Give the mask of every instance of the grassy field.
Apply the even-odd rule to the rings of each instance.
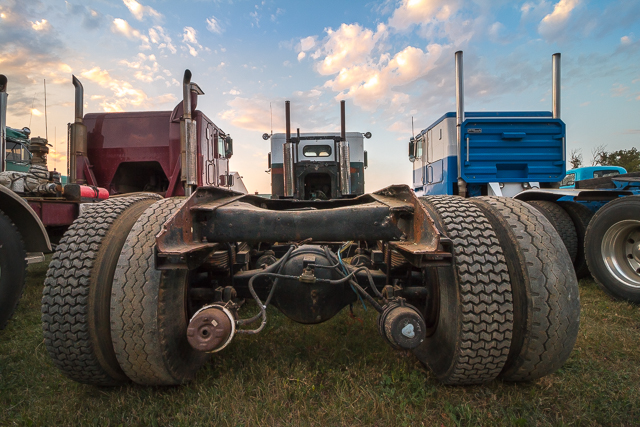
[[[363,320],[350,318],[346,309],[332,320],[317,326],[297,325],[271,309],[268,327],[258,336],[241,335],[201,371],[194,382],[186,386],[167,388],[144,388],[133,385],[116,388],[100,388],[78,384],[61,375],[53,366],[43,344],[40,322],[40,299],[46,264],[30,267],[26,291],[16,314],[5,331],[0,332],[0,425],[187,425],[260,426],[264,425],[465,426],[487,425],[552,426],[640,425],[640,307],[609,300],[591,280],[581,282],[581,325],[577,344],[568,362],[555,374],[531,383],[515,384],[496,381],[483,386],[453,387],[440,385],[410,353],[394,351],[386,345],[375,329],[375,311],[356,308],[356,315]]]

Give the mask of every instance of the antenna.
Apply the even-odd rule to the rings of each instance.
[[[45,119],[45,138],[48,142],[48,133],[47,110],[46,91],[46,79],[43,79],[44,85],[44,99]]]
[[[271,133],[269,134],[273,135],[273,121],[272,108],[272,104],[270,101],[270,114],[271,120],[270,118],[271,122]]]

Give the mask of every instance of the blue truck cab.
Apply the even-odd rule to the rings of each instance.
[[[617,166],[591,166],[587,167],[583,167],[567,170],[566,175],[560,184],[560,189],[571,188],[575,188],[575,182],[596,178],[600,178],[626,174],[627,172],[625,168]]]
[[[552,112],[540,111],[525,112],[467,112],[462,124],[460,148],[457,143],[456,112],[448,112],[409,141],[409,157],[413,164],[413,188],[417,195],[458,195],[458,161],[461,177],[466,183],[468,196],[492,195],[512,196],[528,188],[540,188],[561,181],[566,172],[565,153],[566,130],[563,120],[553,118]]]

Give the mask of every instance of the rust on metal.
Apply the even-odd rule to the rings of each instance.
[[[205,352],[212,352],[218,350],[229,341],[234,330],[232,321],[221,306],[212,306],[199,311],[191,320],[187,329],[187,340],[194,349]]]
[[[198,188],[177,213],[166,222],[161,232],[157,237],[158,259],[174,268],[185,268],[190,262],[178,262],[179,259],[193,258],[203,261],[218,243],[249,242],[292,242],[310,239],[314,242],[325,241],[386,241],[414,265],[420,267],[434,259],[445,257],[449,254],[440,247],[440,235],[432,219],[409,186],[392,186],[371,194],[366,194],[355,198],[323,201],[299,200],[271,200],[211,187]]]

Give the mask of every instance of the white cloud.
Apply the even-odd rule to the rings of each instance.
[[[395,10],[388,22],[389,26],[397,30],[401,31],[409,29],[412,25],[423,25],[437,21],[446,21],[460,8],[460,0],[402,0],[402,4]]]
[[[553,12],[545,16],[540,23],[538,29],[539,34],[548,39],[551,39],[557,37],[564,30],[572,12],[579,4],[580,0],[561,0],[555,4]]]
[[[47,32],[51,29],[51,25],[49,23],[46,19],[42,19],[41,21],[32,22],[31,25],[34,30],[39,31]]]
[[[630,45],[632,42],[631,38],[628,36],[623,36],[622,38],[621,36],[620,43],[623,45]]]
[[[297,58],[299,62],[300,61],[306,57],[306,53],[303,51],[302,51],[298,54]]]
[[[135,88],[129,83],[123,80],[114,79],[110,76],[109,72],[98,67],[81,72],[81,76],[100,85],[101,87],[110,89],[113,93],[112,97],[106,98],[99,104],[105,112],[114,112],[125,111],[130,106],[139,107],[143,105],[148,101],[148,97],[144,91]]]
[[[132,14],[138,21],[142,21],[145,15],[151,16],[151,17],[159,21],[162,17],[162,15],[154,9],[148,6],[144,6],[135,0],[123,0],[123,2],[127,7]]]
[[[302,52],[305,52],[315,47],[316,43],[316,37],[314,36],[310,36],[300,40],[300,48]]]
[[[143,34],[139,30],[132,28],[126,20],[119,18],[114,19],[111,27],[111,31],[118,34],[121,34],[128,38],[132,40],[140,40],[142,43],[141,48],[146,49],[150,48],[149,43],[149,37]]]
[[[164,29],[160,26],[155,26],[149,29],[149,38],[152,43],[156,44],[159,49],[168,49],[171,53],[175,54],[177,50],[172,43],[172,39],[167,35]]]
[[[194,56],[194,57],[198,55],[199,51],[202,50],[202,46],[197,42],[197,31],[192,27],[184,27],[183,31],[183,38],[182,40],[184,44],[183,49],[188,51],[190,55]]]
[[[212,32],[217,34],[221,34],[223,31],[218,21],[215,17],[216,16],[211,16],[210,18],[206,19],[207,25],[207,29]]]

